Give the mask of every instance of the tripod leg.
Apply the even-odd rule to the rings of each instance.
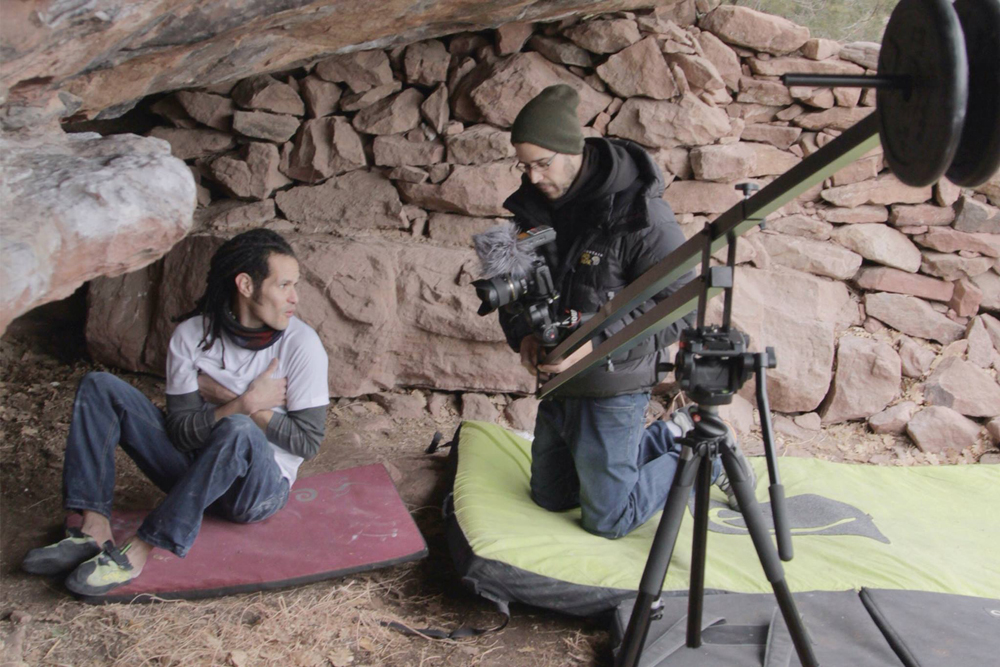
[[[708,511],[712,481],[713,457],[708,454],[700,467],[695,488],[695,505],[688,607],[687,646],[691,648],[701,647],[702,618],[704,597],[704,585],[708,527]]]
[[[684,445],[678,461],[678,465],[652,545],[640,584],[637,598],[623,640],[617,663],[618,667],[636,667],[646,640],[652,613],[652,605],[660,595],[681,525],[688,498],[700,467],[704,460],[704,454],[694,452],[690,446]]]
[[[772,587],[780,609],[803,667],[817,667],[818,663],[805,627],[799,615],[785,578],[783,569],[763,518],[763,514],[754,494],[754,490],[734,451],[735,442],[725,442],[720,446],[722,463],[736,494],[742,514],[766,576]]]

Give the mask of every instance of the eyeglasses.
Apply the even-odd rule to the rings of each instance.
[[[529,163],[521,162],[520,161],[515,164],[516,168],[523,173],[526,173],[536,171],[544,171],[550,168],[554,160],[558,155],[558,153],[554,153],[553,155],[546,159],[537,160]]]

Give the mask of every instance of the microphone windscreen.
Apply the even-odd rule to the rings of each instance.
[[[480,260],[482,278],[492,278],[500,275],[513,274],[523,276],[529,272],[534,259],[532,254],[519,250],[517,242],[518,229],[514,223],[504,222],[479,234],[472,236],[476,252]]]

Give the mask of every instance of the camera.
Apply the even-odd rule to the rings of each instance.
[[[544,347],[554,347],[566,332],[576,327],[581,321],[579,313],[570,310],[565,318],[560,318],[558,312],[559,294],[555,287],[550,268],[537,252],[538,248],[556,240],[556,231],[549,226],[541,226],[513,236],[508,232],[512,228],[503,226],[476,237],[476,246],[487,275],[493,274],[497,267],[511,267],[508,271],[472,282],[481,303],[477,315],[484,316],[502,307],[516,318],[521,318],[539,338]]]

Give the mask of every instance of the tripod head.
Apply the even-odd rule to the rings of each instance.
[[[679,342],[679,349],[673,369],[682,390],[699,405],[714,406],[730,404],[733,396],[756,370],[757,355],[747,352],[748,337],[736,328],[709,326],[684,329]],[[774,349],[768,347],[763,362],[766,368],[774,368],[776,364]]]

